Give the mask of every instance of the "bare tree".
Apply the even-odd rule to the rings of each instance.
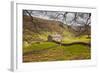
[[[33,15],[32,17],[33,11],[31,10],[23,10],[23,14],[26,15],[30,16],[31,21],[34,26],[35,31],[38,32],[38,25],[37,27],[36,23],[34,23]]]
[[[75,12],[71,12],[57,11],[40,11],[28,10],[24,10],[24,15],[26,15],[30,16],[31,22],[32,22],[34,26],[36,31],[38,31],[38,24],[37,26],[35,22],[34,24],[33,15],[38,14],[39,14],[45,17],[46,16],[50,18],[48,19],[53,19],[57,21],[60,21],[67,25],[70,32],[75,32],[75,36],[79,36],[83,34],[85,32],[87,32],[88,37],[90,34],[89,30],[90,31],[91,17],[91,13],[87,13]],[[68,19],[70,18],[66,17],[70,14],[73,14],[73,17],[70,21],[70,25],[68,25]],[[84,17],[85,15],[85,19]],[[81,25],[78,25],[79,24]]]
[[[86,22],[83,22],[78,19],[80,16],[78,12],[74,12],[74,17],[71,22],[70,25],[69,27],[68,25],[69,30],[75,32],[75,36],[79,36],[83,34],[85,32],[87,32],[88,37],[90,37],[90,27],[91,21],[88,20],[91,20],[91,13],[87,13],[86,12],[87,16],[84,20]],[[69,13],[67,12],[63,14],[65,15],[63,16],[65,21],[66,21],[66,15]],[[81,13],[81,14],[83,17],[85,13]],[[76,25],[80,22],[82,23],[80,25]],[[67,22],[66,23],[67,25]],[[72,24],[71,25],[71,23],[72,23]]]

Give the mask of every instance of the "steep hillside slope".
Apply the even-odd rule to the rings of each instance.
[[[59,21],[49,20],[39,18],[33,17],[33,21],[29,16],[23,16],[23,37],[24,41],[29,41],[44,40],[48,40],[46,39],[49,34],[58,33],[62,35],[64,32],[65,31],[67,31],[67,25],[66,25]]]

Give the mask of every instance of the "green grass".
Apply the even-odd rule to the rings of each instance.
[[[90,41],[89,37],[88,39],[87,36],[83,36],[81,37],[65,37],[62,39],[62,43],[67,43],[78,42],[82,42],[89,43]]]
[[[39,43],[33,43],[29,46],[23,47],[23,53],[24,53],[36,50],[40,50],[51,47],[56,45],[58,45],[52,42],[41,42]]]
[[[23,56],[24,63],[25,62],[33,62],[48,61],[52,61],[67,60],[79,60],[86,59],[90,59],[91,57],[90,52],[91,54],[90,50],[92,50],[87,46],[77,44],[69,46],[60,46],[54,47],[53,48],[52,46],[58,45],[52,42],[41,42],[40,44],[34,43],[30,46],[23,48],[24,53],[34,51],[38,51],[34,53],[34,52],[27,55],[27,54]],[[49,50],[48,47],[52,47]],[[40,50],[42,51],[39,51]]]
[[[62,48],[64,49],[64,54],[67,58],[68,59],[86,59],[90,58],[90,48],[88,46],[80,45],[76,44],[78,45],[74,45]]]
[[[91,57],[91,50],[89,46],[82,45],[76,44],[68,46],[62,46],[58,45],[57,47],[57,44],[52,42],[41,42],[43,41],[39,42],[33,41],[31,45],[30,43],[28,46],[23,45],[23,62],[34,62],[49,61],[54,61],[69,60],[79,60],[90,59]],[[87,38],[87,35],[82,36],[78,37],[76,37],[72,36],[72,34],[68,32],[69,33],[65,33],[64,31],[64,35],[63,38],[62,43],[67,43],[65,44],[76,42],[83,42],[88,43],[90,42],[90,38]],[[47,36],[52,33],[46,32],[40,32],[43,34],[39,34],[32,36],[35,38],[39,38],[44,40],[45,41],[47,40]],[[30,54],[25,54],[25,53],[29,53]]]

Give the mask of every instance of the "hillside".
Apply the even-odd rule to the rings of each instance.
[[[24,41],[28,41],[39,40],[46,40],[46,37],[50,34],[56,33],[63,34],[65,30],[66,32],[67,30],[67,25],[63,24],[62,22],[50,20],[43,19],[39,18],[33,17],[33,22],[29,16],[23,16],[23,29]]]
[[[23,19],[23,26],[25,30],[27,29],[33,32],[38,33],[34,31],[36,31],[36,29],[37,27],[37,32],[38,30],[39,32],[42,31],[55,32],[60,32],[66,29],[63,28],[66,28],[62,25],[63,23],[59,21],[49,20],[39,18],[33,17],[33,24],[31,18],[28,16],[24,16]],[[33,25],[36,25],[36,27],[35,26]]]

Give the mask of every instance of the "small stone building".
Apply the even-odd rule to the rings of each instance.
[[[61,42],[62,40],[62,36],[58,34],[54,35],[49,35],[48,37],[48,41],[52,42],[53,41]]]

